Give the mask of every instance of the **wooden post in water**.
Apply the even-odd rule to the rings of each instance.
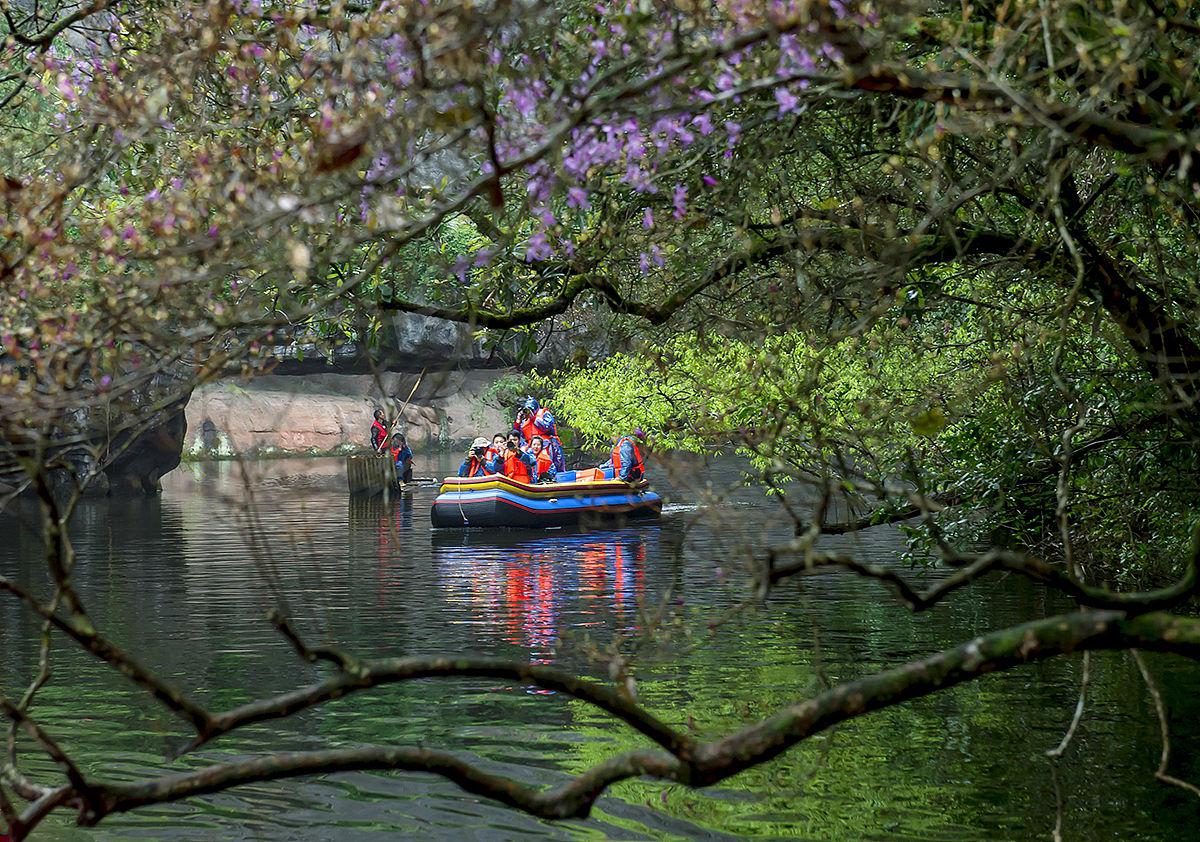
[[[351,495],[375,495],[391,489],[396,483],[395,470],[388,456],[367,455],[365,456],[348,456],[346,462],[346,471],[349,489]]]

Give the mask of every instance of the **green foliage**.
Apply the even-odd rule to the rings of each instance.
[[[925,305],[910,286],[897,293],[897,303],[865,330],[833,338],[799,329],[749,342],[695,331],[570,371],[560,378],[553,397],[563,419],[590,439],[603,440],[615,429],[646,428],[660,447],[701,453],[734,447],[768,478],[820,481],[842,476],[840,491],[863,504],[918,487],[950,504],[936,519],[946,540],[961,548],[989,540],[1057,553],[1056,489],[1063,451],[1063,431],[1077,423],[1078,406],[1087,406],[1086,424],[1073,436],[1069,527],[1078,552],[1119,580],[1170,575],[1180,555],[1194,508],[1197,457],[1157,426],[1140,427],[1151,397],[1115,330],[1082,330],[1089,313],[1070,317],[1065,335],[1020,319],[1020,309],[1046,304],[1037,287],[1015,286],[1002,290],[1010,305],[1008,312],[967,302],[997,294],[986,276],[970,281],[943,279],[932,302]],[[934,538],[923,526],[906,528],[915,554],[927,554]],[[1125,437],[1119,448],[1099,447],[1115,434]]]

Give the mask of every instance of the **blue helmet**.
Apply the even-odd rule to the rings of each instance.
[[[537,399],[533,397],[529,397],[524,401],[523,408],[531,413],[536,413],[540,407],[540,405]]]

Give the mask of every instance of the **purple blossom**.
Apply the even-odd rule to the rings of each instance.
[[[551,209],[547,206],[542,206],[535,209],[535,213],[542,225],[546,228],[554,226],[557,221]]]
[[[622,180],[631,186],[636,191],[640,193],[655,193],[657,190],[650,177],[650,173],[635,164],[630,164],[627,168],[626,172]]]
[[[674,210],[673,215],[676,220],[683,219],[687,211],[686,202],[688,190],[685,186],[677,184],[674,188],[672,197]]]
[[[712,176],[707,174],[702,174],[702,180],[705,185],[711,187],[715,186],[720,183],[718,179]]]
[[[662,268],[665,264],[665,259],[659,246],[655,244],[650,247],[649,253],[643,252],[639,254],[639,270],[644,274],[648,274],[651,267]]]
[[[654,217],[651,208],[645,207],[643,212],[642,225],[645,230],[652,230],[654,226]]]
[[[471,266],[472,261],[469,256],[464,255],[460,255],[455,258],[453,266],[453,272],[460,282],[465,283],[467,273]]]
[[[781,116],[798,110],[799,102],[798,98],[789,90],[785,87],[777,87],[774,92],[775,98],[778,104],[780,117]]]
[[[580,187],[569,187],[567,193],[567,203],[568,207],[577,208],[582,210],[586,210],[591,208],[588,194],[586,190]]]
[[[554,256],[554,252],[548,240],[546,233],[540,231],[533,234],[529,239],[527,243],[525,258],[527,262],[546,260]]]
[[[59,92],[67,102],[73,102],[77,101],[78,97],[69,77],[65,75],[59,75],[57,86]]]
[[[707,113],[703,113],[696,116],[692,122],[696,127],[701,136],[707,136],[713,132],[714,128],[711,119]]]

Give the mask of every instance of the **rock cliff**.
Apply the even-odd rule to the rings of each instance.
[[[497,409],[487,406],[482,399],[487,388],[511,369],[491,369],[418,374],[386,371],[377,375],[325,373],[262,376],[249,381],[229,379],[202,386],[195,391],[186,408],[188,433],[183,445],[186,452],[197,457],[216,456],[350,452],[367,446],[373,409],[382,407],[396,422],[394,428],[405,432],[411,446],[424,448],[448,446],[481,434],[488,435],[510,426]]]

